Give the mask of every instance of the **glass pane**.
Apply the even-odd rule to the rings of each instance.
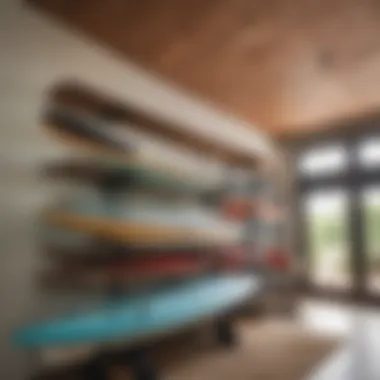
[[[310,269],[311,279],[315,284],[325,286],[339,288],[347,288],[352,285],[351,280],[349,261],[348,218],[347,210],[348,204],[348,194],[342,190],[332,190],[330,191],[322,191],[310,194],[306,199],[305,206],[308,240],[308,249],[310,256]]]
[[[299,158],[299,170],[302,175],[311,176],[322,176],[342,172],[347,168],[348,160],[347,152],[342,145],[331,145],[314,148],[308,151]]]
[[[367,288],[372,292],[380,292],[380,186],[370,187],[364,189],[362,196],[364,216],[364,231],[365,245],[367,264]]]
[[[362,141],[359,146],[358,155],[359,161],[363,166],[368,168],[375,167],[380,167],[380,136],[373,136],[372,138]]]

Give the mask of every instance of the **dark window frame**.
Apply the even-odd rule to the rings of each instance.
[[[370,295],[366,289],[366,276],[368,272],[367,261],[364,243],[364,220],[361,193],[368,186],[380,184],[380,167],[368,168],[360,164],[358,155],[360,143],[375,135],[380,137],[380,116],[376,117],[355,123],[345,127],[331,129],[317,134],[310,138],[298,138],[281,142],[292,152],[291,157],[295,175],[294,181],[296,228],[296,251],[306,267],[306,275],[305,284],[309,289],[316,290],[310,283],[310,267],[306,226],[306,221],[302,204],[303,199],[310,193],[320,190],[326,190],[330,188],[342,188],[349,193],[348,209],[350,249],[348,253],[351,264],[352,286],[352,295],[360,298],[380,301],[380,296]],[[314,148],[333,145],[341,145],[347,150],[349,159],[347,169],[336,174],[312,176],[302,175],[299,170],[299,159],[308,151]],[[336,293],[332,288],[327,294]]]

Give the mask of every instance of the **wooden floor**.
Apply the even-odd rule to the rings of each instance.
[[[334,303],[315,301],[306,301],[300,305],[299,319],[309,328],[320,332],[324,334],[329,333],[336,336],[340,335],[343,339],[342,347],[323,363],[317,369],[307,380],[380,380],[380,308],[361,308],[349,305],[345,305]]]

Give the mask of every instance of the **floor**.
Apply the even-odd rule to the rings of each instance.
[[[342,341],[342,346],[321,364],[307,380],[380,380],[380,309],[372,308],[361,308],[350,305],[344,305],[332,302],[307,301],[302,303],[299,309],[299,318],[302,324],[309,328],[322,334],[328,334],[341,337]]]

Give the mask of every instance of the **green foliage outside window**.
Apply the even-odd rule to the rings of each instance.
[[[344,270],[347,262],[347,258],[349,254],[348,248],[348,220],[341,214],[332,214],[328,215],[324,214],[313,214],[309,221],[309,248],[311,249],[312,259],[315,264],[324,259],[321,255],[325,256],[337,252],[341,253],[342,259],[339,263],[339,268],[335,268],[338,270]],[[370,269],[374,269],[380,271],[380,205],[372,205],[368,203],[364,205],[364,240],[369,260]]]

